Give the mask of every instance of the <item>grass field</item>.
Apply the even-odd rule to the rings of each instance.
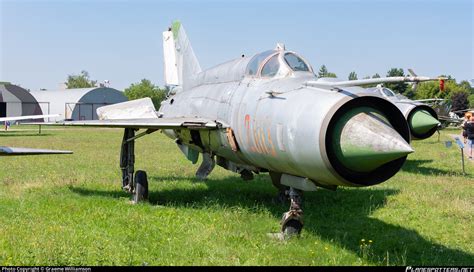
[[[446,148],[443,142],[459,131],[443,131],[439,143],[436,135],[427,140],[412,142],[416,152],[410,155],[402,171],[385,183],[367,188],[341,188],[334,192],[322,189],[316,192],[304,193],[305,227],[300,238],[282,241],[267,238],[267,232],[278,232],[281,215],[289,207],[273,203],[276,192],[267,174],[257,175],[254,181],[244,181],[237,175],[217,167],[206,182],[199,182],[193,177],[197,167],[186,160],[170,139],[159,133],[153,134],[138,140],[136,146],[136,169],[147,170],[150,186],[150,203],[130,205],[129,196],[120,190],[120,174],[118,163],[122,131],[114,129],[58,128],[43,129],[43,135],[37,135],[36,127],[14,127],[12,132],[0,132],[1,145],[74,150],[74,155],[14,157],[1,157],[0,186],[0,265],[474,265],[474,162],[466,161],[466,175],[461,174],[460,153],[457,147]]]

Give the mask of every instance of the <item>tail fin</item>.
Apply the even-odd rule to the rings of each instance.
[[[163,33],[164,66],[165,80],[165,84],[170,87],[177,86],[183,88],[191,81],[193,77],[201,71],[200,65],[196,57],[183,27],[179,21],[175,21],[169,29]]]

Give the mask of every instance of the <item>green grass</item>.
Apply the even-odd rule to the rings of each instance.
[[[460,131],[443,131],[439,143],[436,135],[427,140],[412,142],[416,152],[410,156],[402,171],[385,183],[367,188],[341,188],[334,192],[323,189],[304,194],[305,225],[301,237],[284,242],[267,238],[267,232],[278,232],[281,214],[288,209],[287,205],[274,204],[272,200],[276,193],[267,174],[257,175],[254,181],[242,181],[239,176],[217,167],[206,182],[198,182],[194,177],[197,166],[189,163],[171,141],[159,132],[138,140],[136,146],[136,169],[147,170],[150,186],[150,203],[131,205],[129,196],[120,190],[120,174],[118,163],[122,131],[114,129],[56,128],[43,129],[43,135],[37,135],[36,127],[12,127],[16,131],[0,133],[1,145],[74,150],[74,155],[15,157],[1,157],[0,185],[0,265],[474,265],[474,163],[466,161],[466,176],[461,175],[460,154],[456,147],[446,148],[443,141],[451,139],[449,135]]]

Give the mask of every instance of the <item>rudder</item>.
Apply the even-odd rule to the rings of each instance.
[[[194,77],[197,74],[201,72],[201,68],[192,48],[189,40],[183,27],[179,21],[175,21],[169,29],[163,33],[164,66],[164,73],[165,83],[168,87],[173,88],[177,86],[181,87],[184,90]]]

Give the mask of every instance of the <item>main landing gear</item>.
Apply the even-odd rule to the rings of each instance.
[[[125,128],[122,142],[120,158],[120,166],[122,173],[122,188],[133,195],[133,202],[137,203],[148,200],[148,183],[146,171],[138,170],[135,172],[134,166],[135,160],[135,140],[157,130],[148,130],[139,134],[135,134],[138,129],[132,128]],[[289,196],[290,202],[290,210],[284,213],[281,222],[281,231],[280,235],[285,238],[291,236],[300,234],[303,226],[302,194],[302,191],[294,188],[285,186],[280,183],[281,174],[270,172],[273,184],[279,189],[279,195],[278,197],[280,201],[286,201]],[[197,176],[202,179],[206,178],[215,166],[215,162],[214,157],[210,154],[205,153],[203,156],[203,163],[197,171]]]
[[[135,155],[134,150],[135,140],[145,134],[134,135],[137,129],[131,128],[125,128],[124,134],[122,142],[120,158],[120,166],[122,173],[122,189],[129,193],[133,194],[133,202],[136,203],[144,201],[148,199],[148,186],[147,175],[145,171],[139,170],[134,173],[134,169]],[[148,132],[148,134],[152,132]]]
[[[196,177],[200,180],[206,180],[208,176],[212,171],[214,168],[216,163],[213,155],[207,152],[202,153],[202,155],[203,159],[201,164],[196,173]]]

